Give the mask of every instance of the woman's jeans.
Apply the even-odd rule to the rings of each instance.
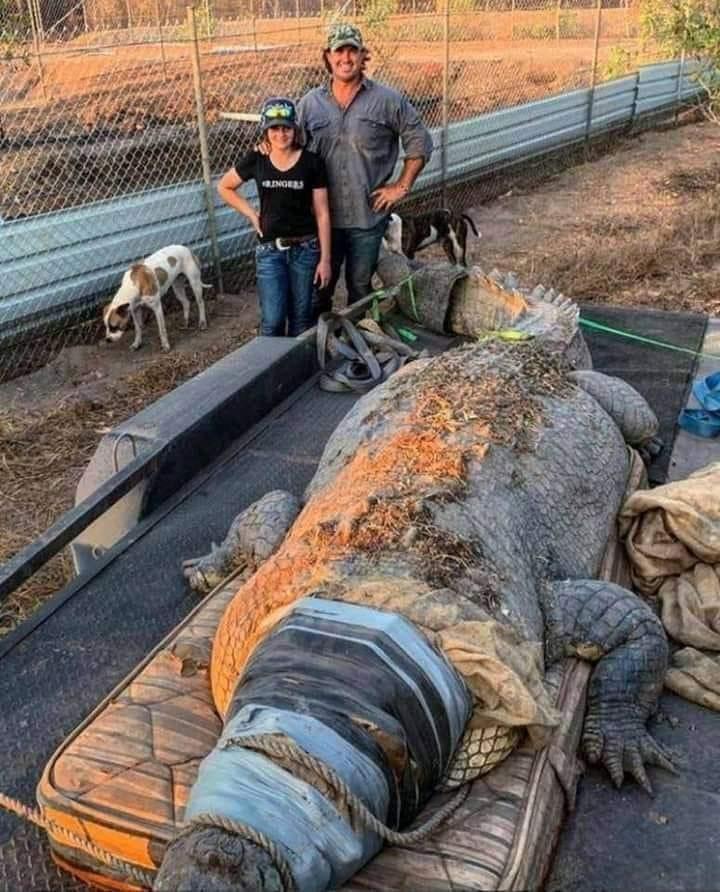
[[[256,247],[256,277],[261,316],[260,334],[267,336],[285,336],[287,323],[287,336],[295,337],[313,325],[312,310],[315,272],[320,259],[319,239],[314,238],[284,250],[277,248],[275,242],[262,243]]]

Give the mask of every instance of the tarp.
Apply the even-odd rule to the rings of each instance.
[[[656,597],[663,623],[670,637],[686,647],[674,653],[666,679],[666,687],[702,705],[720,710],[720,497],[720,461],[704,467],[688,477],[651,490],[637,490],[625,503],[619,515],[620,533],[625,542],[635,587],[645,595]]]

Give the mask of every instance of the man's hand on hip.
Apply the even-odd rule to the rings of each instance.
[[[378,212],[390,210],[394,205],[408,194],[407,188],[400,183],[394,183],[378,188],[371,193],[372,205],[372,210]]]

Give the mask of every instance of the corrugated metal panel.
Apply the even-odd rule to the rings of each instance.
[[[126,266],[156,248],[175,242],[190,245],[208,266],[211,258],[203,184],[192,182],[70,210],[3,224],[0,245],[0,338],[60,316],[79,306],[93,305],[113,293]],[[641,67],[635,74],[598,85],[592,97],[590,89],[580,89],[452,124],[448,130],[448,180],[469,179],[475,174],[582,140],[587,133],[589,108],[592,101],[591,133],[630,123],[635,116],[655,112],[698,94],[700,89],[691,76],[695,66],[674,61]],[[221,259],[228,260],[251,256],[255,235],[241,217],[214,197]],[[441,131],[432,132],[436,151],[418,184],[429,188],[442,180]]]

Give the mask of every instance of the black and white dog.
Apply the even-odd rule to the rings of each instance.
[[[447,209],[442,209],[412,217],[391,213],[383,242],[386,251],[403,255],[412,260],[416,252],[436,243],[440,243],[451,263],[466,266],[466,246],[469,227],[477,238],[481,237],[473,220],[466,214],[457,215]]]

